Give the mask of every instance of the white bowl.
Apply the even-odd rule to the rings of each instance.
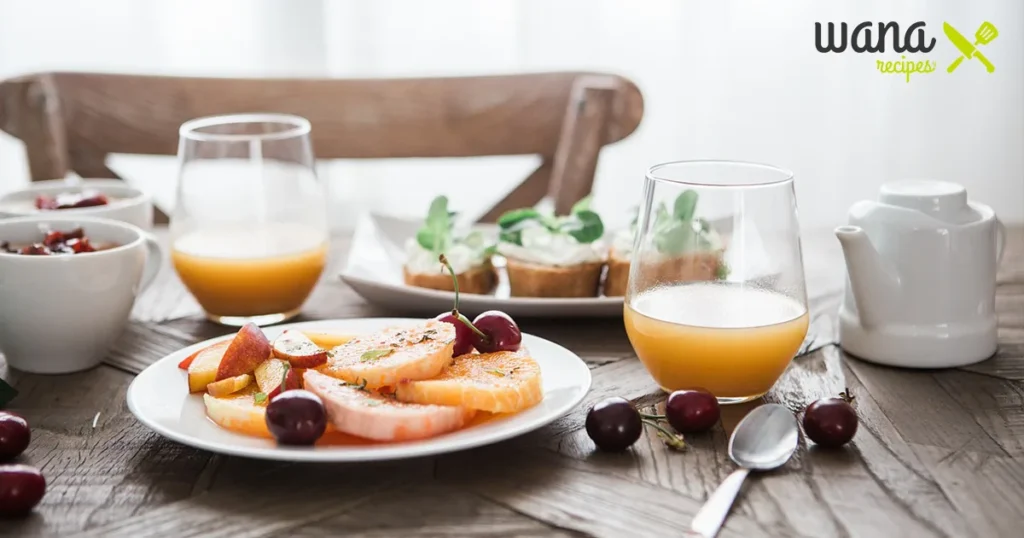
[[[102,179],[83,179],[76,185],[72,186],[64,180],[53,180],[34,182],[29,187],[0,195],[0,218],[30,216],[51,217],[86,217],[107,218],[132,224],[144,230],[151,230],[153,221],[153,208],[151,196],[140,190],[132,187],[120,180]],[[47,211],[41,211],[35,208],[35,198],[41,194],[53,195],[64,193],[75,193],[83,190],[94,190],[116,199],[108,205]]]
[[[102,360],[125,327],[136,297],[153,280],[160,268],[162,255],[157,241],[148,233],[135,226],[114,220],[69,216],[41,216],[0,219],[0,241],[8,241],[15,245],[39,242],[47,230],[69,231],[80,226],[94,243],[115,243],[116,247],[89,253],[41,256],[22,255],[0,252],[0,353],[4,354],[8,365],[22,371],[46,374],[68,373],[91,368]]]

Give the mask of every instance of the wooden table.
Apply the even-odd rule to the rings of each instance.
[[[33,440],[22,461],[40,467],[48,480],[48,492],[32,517],[0,523],[0,535],[189,536],[305,536],[322,535],[395,536],[679,536],[706,498],[733,468],[726,452],[729,431],[749,407],[726,407],[722,426],[709,434],[688,436],[688,451],[671,452],[649,431],[624,455],[596,453],[582,426],[589,404],[613,394],[653,407],[664,399],[632,353],[620,320],[580,321],[520,320],[524,330],[558,342],[582,356],[592,369],[595,384],[584,405],[545,429],[498,445],[445,456],[379,464],[286,464],[215,455],[161,438],[137,422],[125,406],[125,393],[134,370],[182,346],[229,331],[204,321],[169,268],[138,302],[133,323],[108,360],[115,365],[67,376],[38,376],[9,371],[0,363],[0,373],[21,391],[12,406],[33,425]],[[750,478],[720,536],[944,536],[1022,536],[1024,524],[1024,228],[1013,228],[999,276],[998,298],[1000,350],[994,358],[968,368],[937,371],[911,371],[886,368],[849,358],[832,344],[796,359],[765,400],[783,403],[796,411],[817,398],[852,389],[862,423],[853,444],[840,451],[801,448],[783,470]],[[805,239],[808,284],[815,318],[811,330],[829,339],[842,272],[840,255],[830,233]],[[340,283],[332,269],[307,305],[304,319],[385,315]],[[346,244],[342,239],[335,248],[334,271],[340,266]]]

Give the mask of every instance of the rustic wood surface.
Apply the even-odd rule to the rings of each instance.
[[[318,159],[356,158],[461,157],[497,155],[540,155],[544,164],[507,198],[485,214],[490,222],[506,210],[534,204],[548,194],[562,212],[591,190],[600,148],[631,135],[643,117],[643,97],[633,81],[611,74],[561,72],[491,76],[388,79],[232,79],[58,72],[35,74],[0,81],[0,129],[24,141],[32,180],[59,179],[72,171],[85,178],[118,178],[104,163],[109,154],[173,155],[177,152],[179,127],[187,120],[205,116],[257,112],[276,112],[302,116],[312,121],[312,145]],[[166,215],[158,211],[158,222],[166,223]]]
[[[138,423],[126,409],[125,393],[134,371],[184,345],[229,331],[204,321],[168,267],[157,286],[140,299],[130,328],[103,367],[67,376],[36,376],[0,369],[20,392],[12,406],[33,425],[33,442],[21,461],[40,467],[49,483],[42,503],[28,519],[0,522],[0,535],[177,536],[679,536],[701,504],[733,467],[726,453],[728,434],[751,405],[724,408],[722,424],[711,433],[688,436],[688,451],[671,452],[649,431],[626,455],[596,453],[582,426],[588,405],[611,394],[629,397],[643,406],[658,406],[664,399],[632,353],[620,320],[559,321],[520,320],[524,330],[554,340],[579,354],[590,365],[595,383],[584,404],[547,428],[494,446],[449,455],[389,463],[352,465],[276,463],[217,455],[167,441]],[[862,423],[852,444],[838,451],[821,450],[801,441],[801,448],[784,469],[750,478],[720,536],[893,537],[1020,536],[1024,523],[1024,227],[1013,228],[998,279],[999,353],[990,360],[960,370],[910,371],[877,366],[848,357],[831,344],[796,359],[765,400],[783,403],[797,412],[814,399],[852,389]],[[815,338],[828,345],[842,275],[838,247],[828,233],[804,241]],[[332,268],[307,305],[303,319],[390,315],[365,303],[334,276],[344,257],[345,241],[337,241]]]

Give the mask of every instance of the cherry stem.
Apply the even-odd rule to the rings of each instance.
[[[454,305],[452,312],[453,317],[468,327],[479,337],[485,341],[490,341],[490,337],[478,329],[471,321],[458,311],[459,299],[459,286],[456,274],[453,269],[450,263],[444,254],[439,255],[439,262],[444,265],[452,277],[455,296]]]
[[[657,422],[655,421],[644,418],[642,422],[656,429],[659,437],[670,447],[674,449],[681,450],[687,448],[682,436],[682,435],[672,432]]]
[[[656,421],[661,420],[665,420],[667,415],[652,414],[640,413],[640,415],[643,419],[647,419]]]

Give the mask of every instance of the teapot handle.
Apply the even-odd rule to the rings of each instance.
[[[999,266],[1003,257],[1005,246],[1007,232],[1004,224],[995,216],[994,221],[996,226],[997,242],[996,267]]]

